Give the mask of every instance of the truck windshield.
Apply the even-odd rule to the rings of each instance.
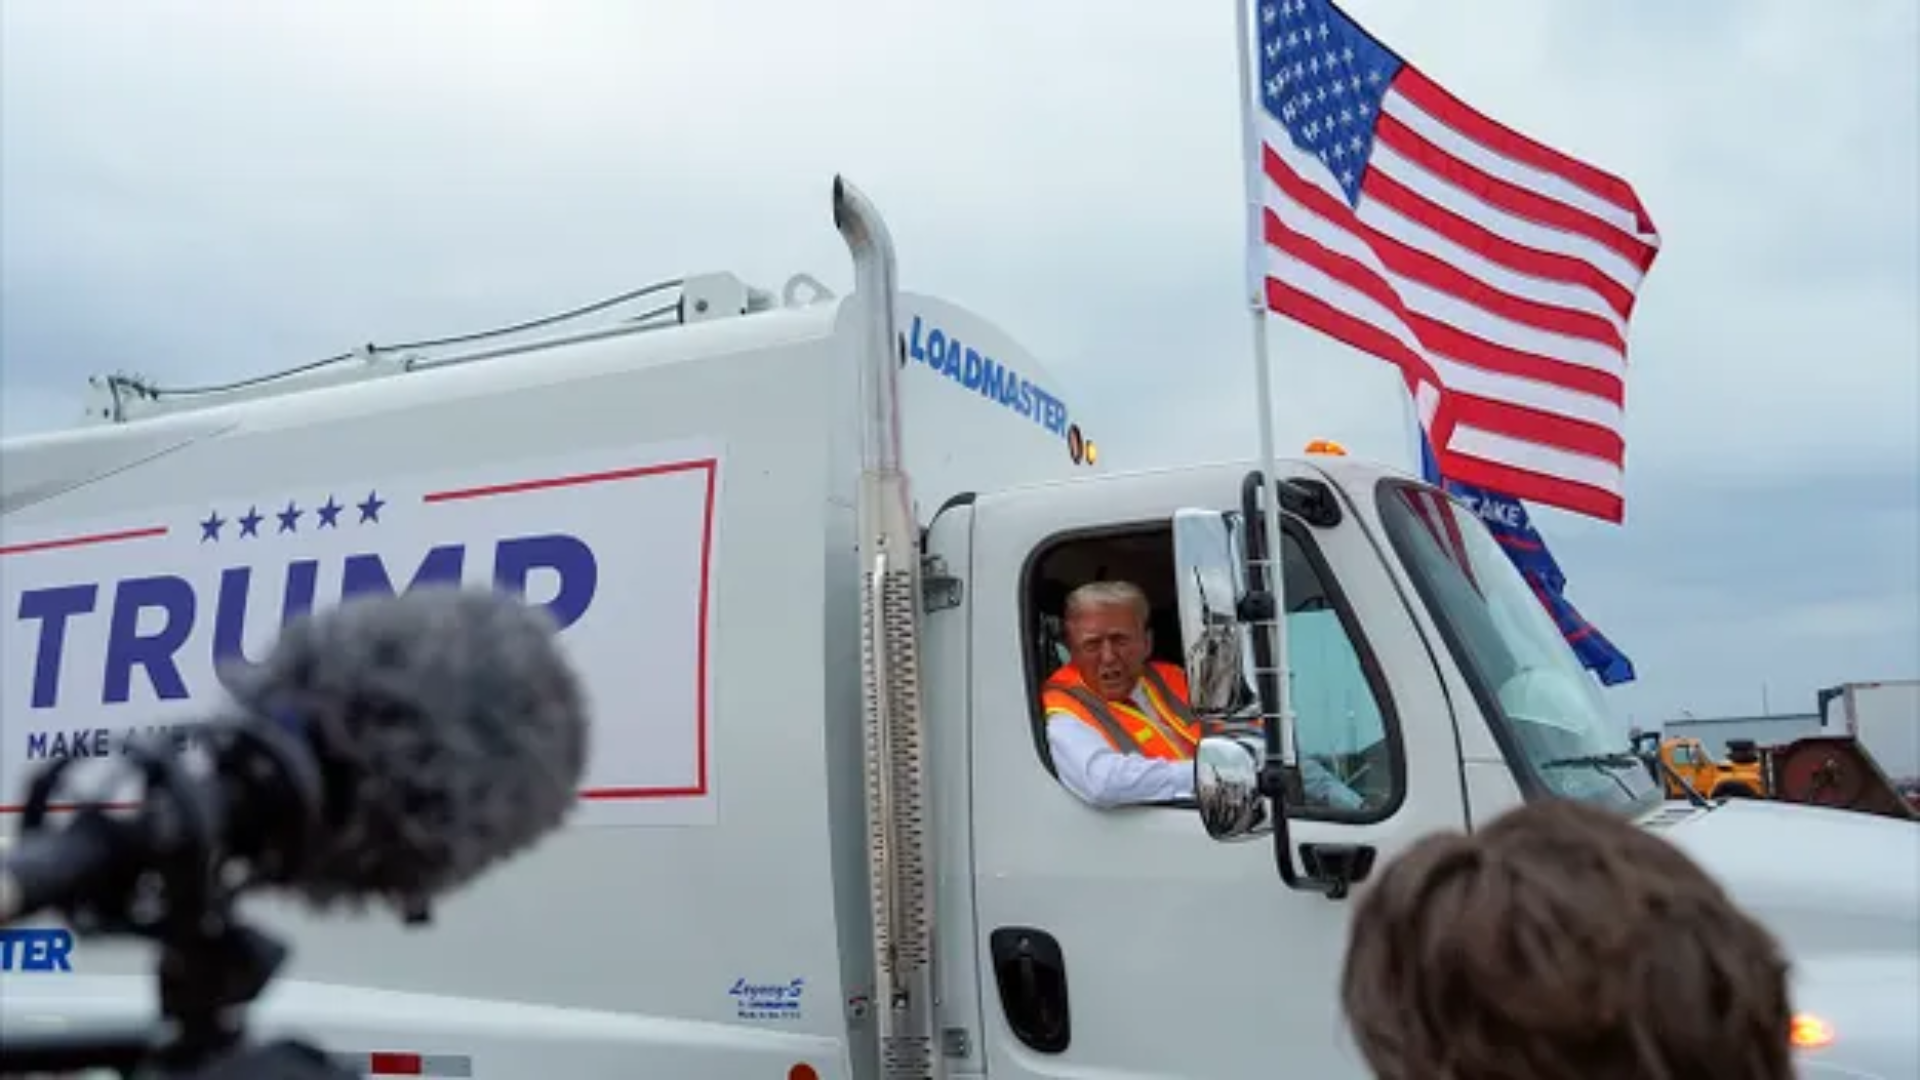
[[[1544,605],[1480,521],[1462,505],[1432,489],[1383,480],[1377,494],[1386,532],[1491,721],[1524,789],[1536,786],[1556,795],[1637,812],[1661,801],[1661,792],[1605,709],[1596,680],[1584,669]]]

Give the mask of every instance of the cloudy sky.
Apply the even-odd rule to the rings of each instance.
[[[1105,432],[1101,448],[1115,464],[1152,465],[1252,454],[1251,373],[1240,287],[1242,208],[1231,3],[654,0],[277,4],[5,0],[0,9],[0,397],[8,434],[68,423],[87,374],[125,368],[177,385],[259,373],[366,342],[455,333],[541,315],[682,272],[727,268],[769,286],[803,269],[844,290],[851,274],[827,212],[830,177],[843,170],[881,203],[901,249],[903,283],[986,312],[1040,355]],[[1811,707],[1815,687],[1841,680],[1920,676],[1920,12],[1912,0],[1846,0],[1828,10],[1793,0],[1349,0],[1348,11],[1413,62],[1487,113],[1635,183],[1665,240],[1633,324],[1626,525],[1617,527],[1543,510],[1538,520],[1570,576],[1570,596],[1635,660],[1641,680],[1607,692],[1623,719],[1758,711]],[[1395,377],[1381,363],[1276,323],[1283,441],[1336,436],[1357,453],[1405,462],[1407,445]]]

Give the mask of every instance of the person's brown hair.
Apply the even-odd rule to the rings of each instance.
[[[1549,798],[1505,814],[1474,835],[1447,833],[1424,838],[1386,866],[1358,901],[1341,985],[1342,1007],[1362,1054],[1379,1080],[1716,1080],[1789,1080],[1793,1076],[1786,963],[1774,939],[1677,847],[1614,814],[1566,800]]]

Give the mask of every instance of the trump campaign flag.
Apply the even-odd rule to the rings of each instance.
[[[1424,480],[1442,488],[1478,516],[1543,604],[1584,666],[1606,686],[1632,681],[1636,676],[1631,660],[1584,618],[1564,594],[1565,576],[1519,500],[1490,490],[1446,478],[1442,474],[1430,442],[1423,436],[1420,442]]]
[[[1421,424],[1448,479],[1617,523],[1622,521],[1627,332],[1639,288],[1659,249],[1659,236],[1633,188],[1623,180],[1525,137],[1474,110],[1371,36],[1328,0],[1235,0],[1243,5],[1242,61],[1250,207],[1249,269],[1267,309],[1398,366],[1413,391]]]

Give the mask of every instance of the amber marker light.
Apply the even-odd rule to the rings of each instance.
[[[1807,1013],[1799,1013],[1792,1018],[1790,1030],[1792,1046],[1802,1049],[1816,1049],[1830,1045],[1836,1039],[1832,1025],[1818,1016]]]

